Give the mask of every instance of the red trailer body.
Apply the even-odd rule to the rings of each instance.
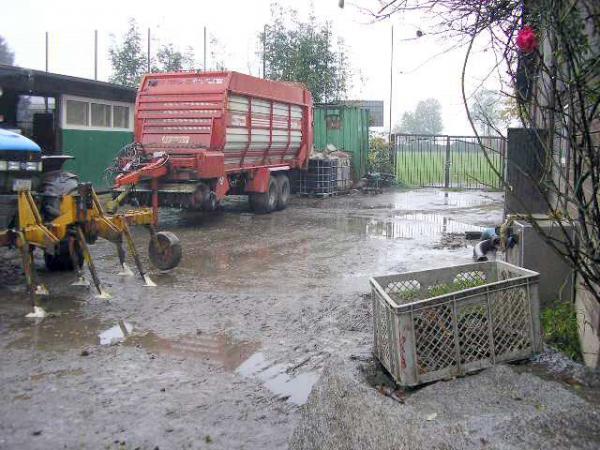
[[[299,84],[266,80],[234,72],[176,73],[150,74],[143,78],[136,101],[135,124],[136,161],[123,159],[122,172],[115,181],[118,187],[135,184],[138,193],[152,193],[151,202],[155,207],[162,205],[210,209],[228,193],[249,193],[255,209],[263,213],[284,206],[282,189],[289,189],[288,170],[306,167],[312,148],[313,139],[312,94]]]

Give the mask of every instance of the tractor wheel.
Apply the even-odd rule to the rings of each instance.
[[[277,195],[277,199],[276,210],[284,210],[287,206],[290,194],[290,182],[288,176],[285,174],[281,174],[275,177],[278,185]]]
[[[180,263],[182,256],[182,246],[177,236],[171,232],[163,231],[156,233],[156,241],[152,239],[150,240],[148,250],[150,262],[157,268],[161,270],[169,270],[175,268]]]
[[[44,259],[45,265],[48,271],[73,271],[74,267],[69,254],[68,241],[65,240],[60,242],[57,252],[54,255],[44,251]],[[81,268],[83,264],[83,252],[77,244],[76,246],[76,250],[78,258],[79,267]]]
[[[250,204],[253,211],[258,214],[264,214],[272,212],[276,208],[277,204],[278,192],[278,186],[275,177],[271,176],[269,180],[268,191],[264,193],[250,193]]]

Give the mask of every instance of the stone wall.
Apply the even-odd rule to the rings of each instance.
[[[585,364],[590,367],[600,367],[600,359],[599,355],[600,347],[600,305],[596,299],[591,295],[587,289],[580,287],[577,291],[575,306],[577,314],[580,340],[582,353]]]

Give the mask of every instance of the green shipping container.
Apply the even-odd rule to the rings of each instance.
[[[359,179],[366,174],[369,148],[369,128],[370,120],[368,110],[361,107],[340,105],[316,105],[314,109],[314,149],[319,150],[326,149],[328,144],[332,144],[339,150],[352,154],[352,164],[355,179]]]

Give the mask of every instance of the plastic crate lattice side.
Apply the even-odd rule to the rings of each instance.
[[[423,309],[414,315],[415,344],[416,348],[416,360],[419,373],[423,374],[440,370],[452,366],[456,365],[452,311],[451,304],[444,304],[435,307]]]
[[[495,292],[492,297],[491,302],[492,315],[494,324],[493,329],[495,352],[497,357],[528,349],[532,347],[530,332],[530,317],[529,304],[525,287],[519,286]]]

